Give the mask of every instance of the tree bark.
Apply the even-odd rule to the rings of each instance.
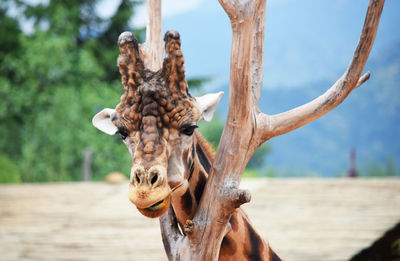
[[[161,68],[162,64],[162,59],[164,48],[162,34],[162,21],[161,0],[147,0],[147,12],[146,35],[146,42],[140,46],[141,55],[143,59],[145,66],[153,71],[157,71]]]

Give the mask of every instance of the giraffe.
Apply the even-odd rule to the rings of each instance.
[[[126,145],[132,157],[132,163],[128,195],[130,200],[144,216],[152,218],[159,217],[165,213],[171,205],[176,215],[177,221],[184,232],[186,222],[192,219],[199,203],[206,183],[213,159],[213,153],[211,147],[196,129],[198,120],[210,121],[223,93],[207,94],[201,97],[193,97],[188,91],[188,87],[185,77],[184,60],[181,49],[181,42],[179,32],[171,30],[166,33],[164,38],[166,54],[161,70],[154,72],[145,67],[138,46],[138,42],[131,32],[125,32],[120,35],[118,41],[120,52],[118,59],[118,64],[124,91],[120,102],[115,109],[106,108],[93,117],[93,125],[100,130],[110,135],[119,134]],[[275,261],[281,260],[255,230],[244,211],[239,208],[234,211],[229,222],[232,229],[227,233],[222,242],[219,256],[219,260],[271,260]]]

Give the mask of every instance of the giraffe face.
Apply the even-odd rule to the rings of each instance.
[[[183,67],[183,59],[180,49],[180,41],[178,32],[166,33],[166,48],[168,56],[164,60],[163,68],[157,72],[146,70],[142,64],[135,40],[131,34],[124,38],[125,33],[120,36],[119,42],[121,53],[118,62],[125,90],[120,102],[115,109],[104,109],[93,118],[93,125],[107,134],[119,134],[126,145],[132,157],[132,163],[130,177],[129,198],[142,214],[148,217],[159,217],[169,208],[171,191],[185,180],[184,173],[185,168],[182,156],[185,151],[189,151],[193,145],[193,134],[199,120],[210,120],[223,93],[211,94],[198,98],[192,97],[188,92]]]
[[[150,217],[158,217],[168,209],[171,191],[177,183],[182,182],[184,170],[181,159],[178,155],[184,150],[191,146],[193,139],[192,135],[200,116],[200,111],[195,105],[195,100],[190,97],[172,99],[172,95],[161,81],[155,81],[158,88],[145,84],[139,87],[136,97],[136,102],[130,107],[117,106],[112,122],[117,128],[132,157],[129,198],[143,215]],[[132,114],[132,107],[136,107],[136,111]]]

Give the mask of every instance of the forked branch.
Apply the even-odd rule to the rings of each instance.
[[[232,40],[230,78],[229,109],[226,123],[207,184],[193,221],[199,232],[188,235],[191,244],[198,244],[198,252],[193,256],[195,260],[217,260],[220,246],[230,216],[237,205],[232,202],[239,185],[242,173],[254,151],[264,142],[270,138],[286,133],[308,123],[325,114],[343,101],[353,89],[367,80],[369,74],[359,78],[365,65],[374,40],[383,6],[385,0],[371,0],[368,9],[360,40],[351,63],[345,74],[324,94],[308,104],[287,112],[271,116],[260,112],[257,105],[262,85],[263,52],[262,43],[264,36],[265,11],[265,0],[247,2],[220,0],[221,4],[228,14],[231,20],[232,30]]]
[[[352,60],[344,75],[327,91],[323,95],[308,103],[292,110],[272,116],[260,112],[257,106],[262,86],[263,60],[263,48],[266,0],[218,0],[231,19],[232,33],[232,43],[230,73],[229,111],[220,144],[213,163],[210,174],[195,216],[191,222],[192,230],[184,236],[180,233],[171,208],[160,220],[164,242],[170,260],[217,260],[222,240],[229,228],[227,228],[228,221],[233,211],[242,204],[250,201],[250,194],[239,189],[240,179],[249,159],[260,145],[270,138],[289,132],[306,124],[322,116],[334,108],[344,100],[352,90],[364,83],[369,77],[369,72],[360,78],[375,38],[383,6],[385,0],[370,0],[360,39]],[[152,30],[159,30],[148,27],[147,38],[151,40]],[[159,3],[160,0],[148,0],[150,10],[150,3]],[[162,52],[157,51],[155,56],[159,55],[161,61]],[[146,66],[152,68],[147,62],[145,57]],[[161,37],[161,30],[157,34]]]

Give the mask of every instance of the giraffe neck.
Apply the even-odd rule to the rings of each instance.
[[[213,154],[210,146],[204,138],[196,132],[194,139],[194,143],[190,151],[183,153],[183,159],[185,167],[185,181],[184,185],[172,194],[172,206],[183,232],[183,227],[187,220],[192,220],[200,200],[207,181],[208,175],[211,169],[211,164],[213,160]],[[219,259],[220,261],[231,260],[246,260],[279,261],[281,260],[270,247],[255,230],[251,224],[246,214],[239,208],[233,212],[229,222],[232,229],[224,238],[221,244]]]
[[[186,220],[192,219],[194,215],[201,198],[210,170],[213,157],[212,151],[209,144],[205,140],[197,131],[194,137],[194,142],[190,152],[189,151],[183,155],[183,159],[185,167],[185,181],[183,186],[177,191],[172,194],[172,203],[177,219],[181,226],[185,225]]]

